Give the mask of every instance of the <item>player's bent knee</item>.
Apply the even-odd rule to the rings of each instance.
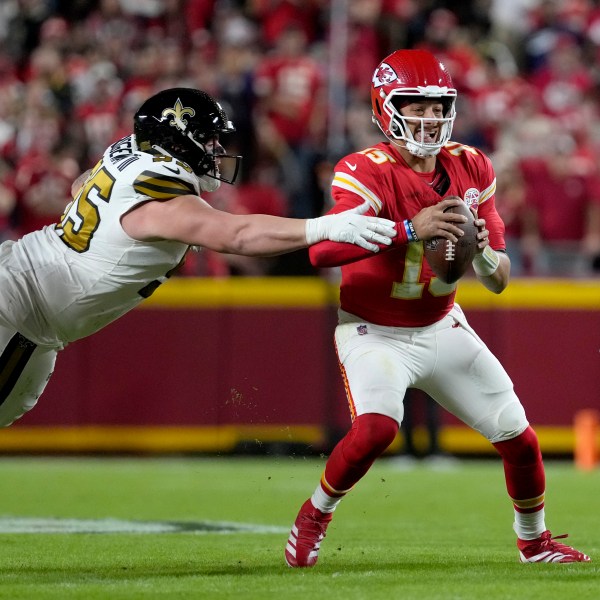
[[[502,408],[498,416],[498,425],[500,430],[508,434],[516,432],[521,432],[528,424],[523,406],[518,402],[514,401]]]
[[[31,355],[22,369],[18,372],[15,380],[10,385],[5,387],[5,393],[0,399],[0,427],[8,427],[36,405],[50,378],[54,368],[57,353],[55,349],[37,347]]]
[[[34,407],[37,403],[39,396],[38,394],[25,393],[17,393],[8,398],[7,401],[0,406],[0,427],[4,428],[8,427]]]
[[[487,437],[493,443],[504,441],[514,438],[524,432],[529,425],[523,407],[517,399],[501,407],[497,413],[495,427]]]

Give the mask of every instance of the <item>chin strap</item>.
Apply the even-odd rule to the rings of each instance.
[[[219,188],[221,184],[221,180],[212,177],[202,176],[198,177],[200,188],[202,192],[214,192]]]

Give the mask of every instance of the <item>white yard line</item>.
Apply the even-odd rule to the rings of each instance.
[[[116,519],[82,519],[39,517],[22,517],[0,516],[0,534],[63,533],[122,533],[145,534],[168,533],[221,534],[250,533],[258,534],[271,533],[282,534],[287,532],[287,528],[255,524],[213,521],[139,521]]]

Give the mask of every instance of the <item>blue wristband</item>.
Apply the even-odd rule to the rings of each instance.
[[[407,236],[409,242],[414,242],[419,241],[419,239],[417,235],[413,224],[411,220],[404,220],[403,222]]]

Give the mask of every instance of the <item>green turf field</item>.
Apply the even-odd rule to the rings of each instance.
[[[294,457],[264,458],[104,459],[0,457],[2,492],[0,514],[0,598],[12,600],[178,598],[219,599],[402,599],[565,600],[600,599],[600,471],[580,473],[566,463],[548,463],[547,523],[555,534],[570,532],[569,541],[592,556],[593,563],[573,565],[520,565],[511,528],[512,508],[505,494],[500,461],[468,462],[443,470],[422,466],[406,470],[383,458],[339,507],[322,547],[320,562],[313,570],[292,570],[284,565],[283,550],[289,529],[299,507],[315,488],[325,461]]]

